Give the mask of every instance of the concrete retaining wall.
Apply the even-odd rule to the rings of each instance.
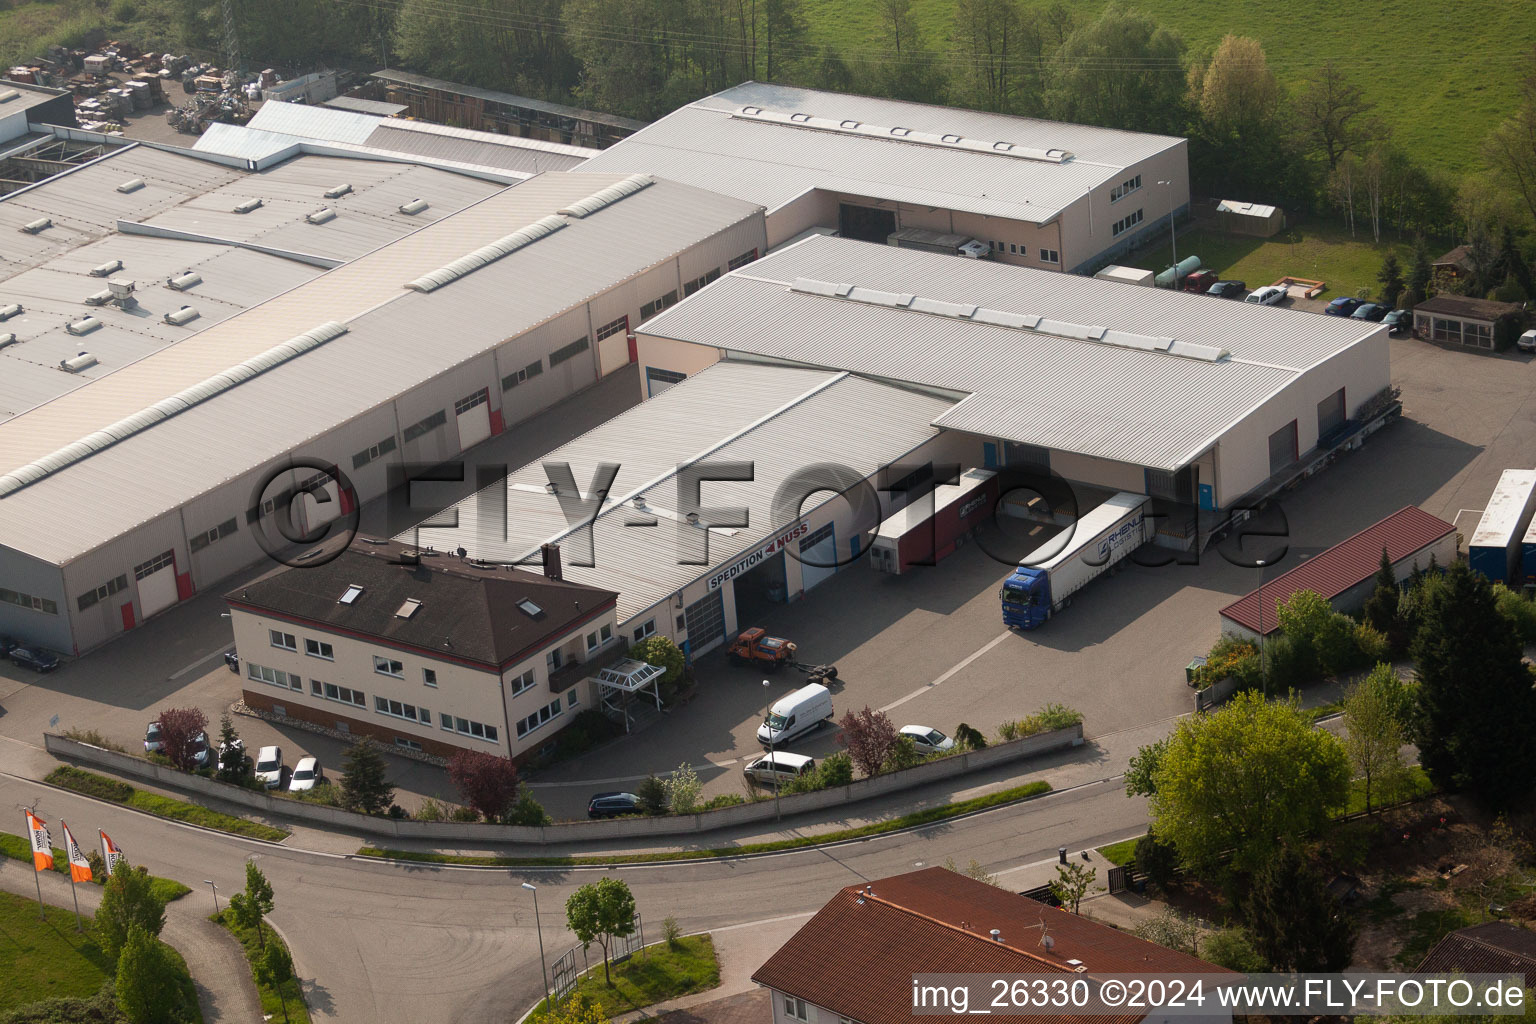
[[[541,827],[388,819],[280,797],[205,778],[129,755],[45,733],[45,748],[56,757],[144,780],[163,787],[246,807],[267,816],[294,819],[387,838],[404,838],[446,842],[553,844],[648,836],[690,836],[740,824],[772,819],[776,811],[772,799],[687,815],[563,822]],[[922,764],[903,771],[856,781],[846,786],[780,798],[784,817],[850,804],[1032,756],[1083,744],[1083,726],[1078,725]]]

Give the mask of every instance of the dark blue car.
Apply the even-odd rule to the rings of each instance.
[[[1324,312],[1329,315],[1345,317],[1351,316],[1358,307],[1362,305],[1363,300],[1350,297],[1341,297],[1330,301]]]
[[[1357,307],[1351,314],[1351,318],[1381,323],[1391,310],[1390,307],[1380,304],[1367,302]]]
[[[17,646],[10,651],[10,658],[12,662],[30,668],[39,673],[49,672],[57,668],[60,663],[58,657],[46,651],[36,648]]]

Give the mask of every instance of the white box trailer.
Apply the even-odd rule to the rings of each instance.
[[[1080,518],[1065,546],[1055,537],[1039,550],[1048,553],[1038,560],[1032,556],[1005,579],[1000,595],[1005,626],[1035,629],[1068,604],[1072,595],[1154,537],[1153,521],[1147,515],[1150,499],[1145,495],[1122,491]]]
[[[1536,506],[1536,470],[1506,469],[1491,496],[1468,547],[1469,567],[1484,574],[1492,581],[1508,583],[1518,589],[1524,584],[1524,569],[1521,564],[1522,540]]]

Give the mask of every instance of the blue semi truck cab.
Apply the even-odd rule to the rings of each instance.
[[[1073,594],[1153,538],[1153,521],[1147,516],[1148,496],[1122,491],[1078,519],[1067,539],[1053,538],[1039,551],[1051,553],[1028,559],[1005,578],[999,595],[1004,625],[1025,630],[1035,629],[1068,604]]]

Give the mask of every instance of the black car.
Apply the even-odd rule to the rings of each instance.
[[[16,664],[31,668],[36,672],[43,673],[56,669],[60,664],[58,657],[46,651],[36,648],[17,646],[12,649],[9,654],[11,660]]]
[[[1230,281],[1217,281],[1204,293],[1210,296],[1222,298],[1241,299],[1247,291],[1246,282],[1234,280]]]
[[[1410,310],[1402,309],[1394,309],[1386,314],[1380,322],[1389,327],[1389,334],[1394,335],[1409,333],[1412,328],[1412,314]]]
[[[1351,314],[1351,318],[1375,322],[1382,322],[1391,311],[1390,307],[1375,303],[1367,303],[1360,306]]]
[[[588,805],[588,817],[592,819],[609,818],[640,813],[640,800],[637,795],[625,792],[605,792],[592,795]]]

